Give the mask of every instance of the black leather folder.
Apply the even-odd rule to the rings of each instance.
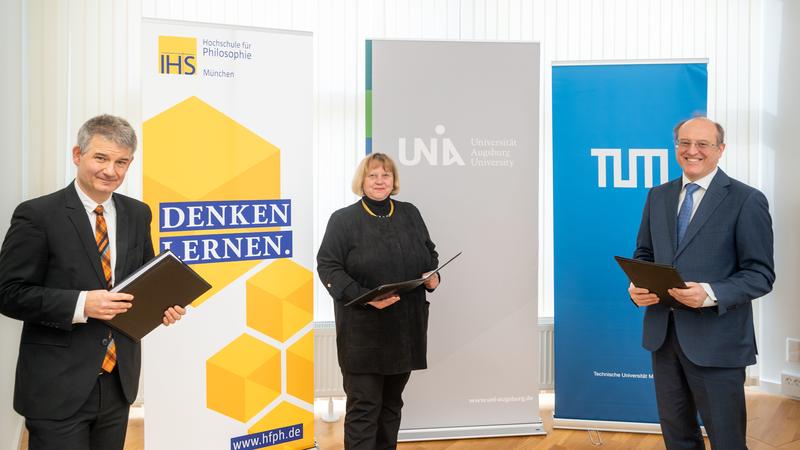
[[[684,309],[693,309],[675,300],[667,291],[672,288],[686,288],[687,286],[675,267],[668,265],[659,264],[646,261],[631,259],[619,256],[615,256],[614,258],[625,273],[634,286],[647,289],[658,296],[660,300],[660,304],[670,307]]]
[[[383,299],[394,295],[408,292],[418,287],[423,284],[431,277],[460,255],[461,252],[458,253],[425,277],[406,281],[381,285],[354,299],[344,305],[347,306],[358,304],[365,304],[374,301]]]
[[[132,306],[127,312],[117,315],[105,323],[138,342],[161,323],[165,310],[174,305],[186,306],[212,287],[192,269],[171,252],[167,250],[156,257],[113,287],[110,291],[133,294]]]

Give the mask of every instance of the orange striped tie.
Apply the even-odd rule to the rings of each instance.
[[[101,263],[108,289],[112,288],[112,283],[111,260],[110,255],[109,240],[106,221],[103,215],[104,209],[102,205],[98,205],[94,211],[97,215],[96,220],[96,230],[95,235],[101,259]]]
[[[112,278],[109,239],[106,222],[103,215],[104,209],[102,205],[98,205],[94,211],[96,215],[96,230],[95,235],[99,253],[101,258],[101,264],[108,289],[112,288]],[[114,340],[110,339],[106,354],[102,363],[102,370],[110,373],[114,368],[116,364],[116,348]],[[109,339],[111,337],[109,332]]]
[[[108,373],[112,372],[116,364],[116,349],[115,342],[112,338],[107,348],[107,351],[101,366],[103,371],[108,372]]]

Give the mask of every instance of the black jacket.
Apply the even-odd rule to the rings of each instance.
[[[420,277],[422,273],[435,269],[438,264],[438,256],[419,211],[412,204],[393,200],[395,208],[391,217],[374,217],[367,213],[360,201],[333,213],[330,219],[317,256],[319,276],[334,300],[339,364],[342,370],[357,373],[397,374],[426,368],[427,329],[429,306],[423,286],[402,295],[400,301],[382,310],[366,305],[343,306],[345,302],[382,284],[403,281]]]
[[[63,419],[75,413],[88,397],[96,381],[106,350],[107,338],[110,328],[102,322],[91,318],[84,324],[71,324],[80,291],[104,289],[106,284],[92,226],[73,183],[63,189],[51,194],[21,203],[13,213],[11,224],[0,251],[0,313],[23,322],[16,375],[14,409],[26,418],[41,419]],[[115,280],[121,280],[154,256],[150,232],[151,212],[146,204],[122,195],[113,194],[117,218]],[[120,334],[113,333],[116,344],[119,374],[126,399],[132,403],[137,394],[141,357],[139,344]]]

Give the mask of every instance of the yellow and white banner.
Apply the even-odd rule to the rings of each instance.
[[[169,248],[214,286],[208,293],[196,300],[184,320],[173,327],[161,327],[143,340],[144,388],[146,392],[145,448],[150,449],[238,449],[277,448],[296,449],[313,447],[313,350],[312,147],[312,35],[308,33],[180,22],[145,20],[142,25],[142,114],[143,199],[153,210],[152,230],[157,252]]]

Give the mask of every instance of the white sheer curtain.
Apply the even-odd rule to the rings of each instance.
[[[2,42],[1,59],[4,63],[4,70],[0,70],[0,142],[2,156],[0,166],[0,236],[5,236],[13,209],[24,197],[24,174],[25,170],[22,133],[24,112],[23,93],[23,21],[24,0],[10,0],[0,4],[0,42]],[[16,450],[23,419],[13,411],[12,406],[15,370],[21,326],[21,322],[0,316],[0,364],[0,448]]]
[[[139,34],[141,17],[223,23],[313,31],[315,38],[315,159],[308,182],[315,181],[315,243],[320,239],[330,213],[355,199],[347,188],[356,163],[364,153],[364,40],[370,38],[495,40],[532,40],[542,42],[544,68],[554,61],[689,58],[709,58],[709,113],[727,126],[729,146],[723,162],[726,172],[753,184],[759,185],[759,122],[761,2],[757,0],[587,1],[577,0],[247,0],[230,1],[194,0],[84,0],[68,1],[30,0],[27,4],[28,105],[29,193],[45,192],[63,184],[73,176],[66,152],[79,125],[87,118],[102,111],[122,115],[138,125],[140,121]],[[550,71],[546,68],[542,78],[541,202],[540,316],[552,316],[552,220],[550,108]],[[317,320],[332,319],[331,303],[321,286],[317,284]],[[122,191],[137,196],[141,189],[141,170],[136,162]]]

